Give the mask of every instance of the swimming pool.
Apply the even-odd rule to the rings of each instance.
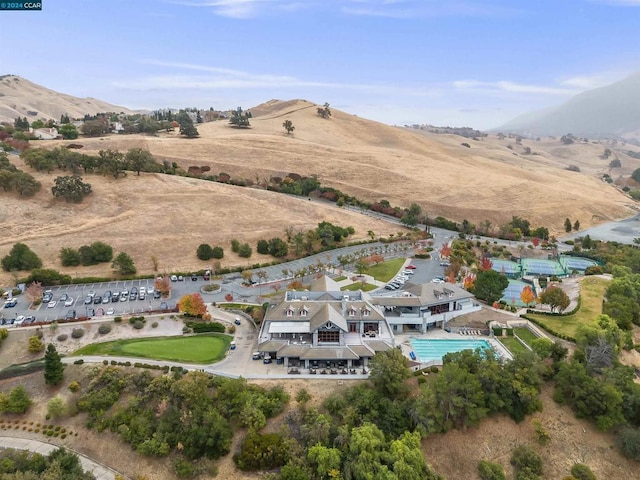
[[[413,350],[417,356],[420,362],[424,363],[435,360],[441,360],[445,354],[469,349],[474,350],[478,348],[491,348],[488,341],[479,339],[429,339],[411,338],[410,343]]]

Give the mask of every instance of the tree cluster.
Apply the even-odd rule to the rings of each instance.
[[[271,255],[277,258],[287,257],[288,251],[288,245],[285,241],[278,237],[275,237],[267,241],[263,239],[258,241],[256,249],[258,253]]]
[[[48,455],[21,450],[4,449],[0,455],[0,476],[7,480],[32,480],[36,479],[55,480],[59,479],[70,480],[95,480],[95,476],[88,471],[83,470],[80,460],[76,454],[62,447],[53,451]]]
[[[1,263],[3,270],[8,272],[15,271],[26,271],[40,268],[42,265],[42,261],[26,244],[20,243],[15,243],[7,256],[2,258]]]
[[[288,400],[288,396],[280,386],[268,389],[249,384],[243,379],[230,379],[210,376],[200,372],[191,372],[184,375],[177,372],[172,376],[165,375],[154,377],[147,371],[128,374],[114,367],[107,367],[96,371],[91,381],[78,400],[77,404],[80,411],[88,413],[88,428],[104,429],[108,427],[141,454],[151,456],[166,456],[173,453],[188,461],[204,457],[215,459],[222,457],[229,452],[233,435],[233,426],[246,427],[255,432],[265,426],[266,420],[280,413]],[[131,401],[117,402],[126,396],[131,397]],[[118,402],[120,407],[112,408]]]
[[[16,191],[21,196],[28,197],[32,196],[40,190],[41,186],[40,182],[36,181],[33,176],[19,169],[9,162],[6,152],[0,150],[0,186],[4,192]]]
[[[325,102],[323,106],[321,107],[317,107],[317,113],[320,117],[324,118],[328,118],[332,115],[329,104]]]
[[[176,119],[179,125],[180,130],[180,134],[188,138],[195,138],[199,136],[199,133],[196,127],[194,126],[193,121],[189,115],[185,110],[180,110],[180,112],[176,115]]]
[[[224,251],[222,247],[218,246],[212,247],[208,244],[200,244],[197,249],[196,254],[198,259],[206,261],[212,259],[212,258],[217,259],[222,259],[224,256]]]
[[[237,107],[237,109],[231,111],[231,117],[229,120],[229,124],[235,127],[242,128],[246,128],[250,127],[250,120],[252,117],[251,111],[243,111],[242,107]]]
[[[124,252],[120,252],[113,260],[111,265],[115,273],[120,276],[127,276],[134,275],[137,271],[133,260],[131,256]]]
[[[63,247],[60,251],[59,257],[63,266],[76,266],[81,265],[86,266],[95,265],[102,263],[111,262],[113,258],[113,248],[109,245],[103,242],[98,241],[91,244],[82,246],[77,249],[72,247]]]

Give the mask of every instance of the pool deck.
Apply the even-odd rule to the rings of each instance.
[[[410,352],[414,350],[410,343],[411,338],[422,339],[472,340],[486,340],[490,345],[498,354],[500,358],[507,360],[513,360],[511,352],[505,348],[503,344],[496,339],[492,337],[484,335],[461,335],[457,333],[450,333],[440,329],[436,329],[425,334],[411,333],[396,334],[396,345],[400,347],[403,355],[410,359]],[[419,370],[428,366],[437,365],[442,365],[442,361],[430,361],[425,363],[421,363],[412,367],[413,370]]]

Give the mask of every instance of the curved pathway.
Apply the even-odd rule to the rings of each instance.
[[[120,474],[114,470],[109,468],[86,456],[79,453],[68,447],[44,442],[32,439],[21,438],[5,436],[0,436],[0,448],[9,448],[21,450],[27,450],[45,455],[49,455],[53,451],[60,447],[67,449],[77,455],[84,471],[88,471],[92,473],[97,480],[114,480],[116,474]]]

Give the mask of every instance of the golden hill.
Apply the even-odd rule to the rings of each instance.
[[[180,138],[176,133],[157,136],[122,136],[80,140],[88,153],[107,148],[125,150],[132,147],[148,148],[157,157],[176,162],[185,169],[191,166],[210,166],[213,174],[222,172],[254,181],[295,172],[302,175],[317,174],[321,183],[370,201],[387,199],[394,205],[405,207],[415,201],[432,217],[440,215],[460,221],[465,218],[475,223],[488,219],[498,225],[517,215],[527,218],[535,225],[545,225],[557,233],[562,232],[564,219],[580,220],[582,227],[631,215],[634,202],[618,190],[597,177],[608,170],[608,162],[599,158],[605,148],[600,144],[577,144],[566,147],[557,140],[534,141],[524,140],[521,146],[511,139],[500,140],[493,135],[477,141],[453,135],[425,134],[408,129],[393,127],[334,110],[332,118],[324,119],[317,115],[315,104],[302,100],[283,102],[274,100],[255,107],[250,129],[233,129],[225,120],[197,125],[201,136],[192,140]],[[292,135],[287,135],[281,125],[285,119],[291,120],[296,128]],[[640,161],[629,157],[624,160],[623,168],[632,170],[640,165]],[[576,164],[583,172],[566,171],[567,166]],[[523,155],[523,147],[529,145],[533,154]]]
[[[112,112],[133,114],[134,112],[124,107],[116,106],[94,98],[80,98],[50,90],[20,77],[12,75],[0,76],[0,122],[6,121],[12,123],[16,117],[27,117],[31,122],[37,118],[60,120],[61,115],[65,114],[72,118],[82,118],[86,114],[92,115],[102,112]]]

